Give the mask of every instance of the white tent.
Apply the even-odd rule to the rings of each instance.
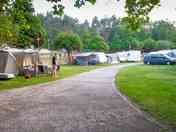
[[[39,57],[39,64],[51,66],[49,65],[52,65],[52,52],[49,50],[45,49],[41,49],[38,51]]]
[[[0,50],[0,73],[15,74],[19,73],[18,72],[17,63],[16,65],[16,60],[15,56],[11,53],[6,51]]]
[[[105,54],[106,53],[100,52],[95,52],[91,54],[94,55],[95,55],[97,60],[98,60],[98,63],[107,63],[107,58]]]
[[[135,50],[131,50],[127,52],[127,58],[129,59],[126,59],[130,62],[137,62],[141,61],[141,57],[142,57],[141,51]]]
[[[17,71],[15,70],[12,71],[16,74],[18,73],[23,74],[23,70],[24,66],[34,66],[38,64],[39,63],[39,59],[37,51],[36,51],[32,49],[21,49],[5,47],[6,48],[1,49],[1,54],[5,53],[6,53],[6,56],[8,55],[8,57],[3,56],[1,55],[1,60],[4,60],[0,62],[5,64],[0,67],[9,67],[9,69],[17,69]],[[11,62],[7,63],[9,62],[3,59],[8,58],[12,58],[12,55],[14,59],[10,59],[9,61]],[[7,71],[4,70],[2,73],[9,73],[9,70]]]
[[[119,56],[119,61],[122,62],[128,61],[128,55],[126,51],[121,51],[123,52],[117,52],[118,58]]]
[[[92,60],[97,60],[98,63],[107,63],[107,58],[105,54],[106,53],[100,52],[88,52],[84,53],[81,53],[74,55],[74,58],[78,60],[80,60],[80,62],[84,65],[88,65],[88,63]]]
[[[117,54],[113,53],[111,54],[106,54],[107,58],[107,63],[112,64],[118,64],[119,62],[119,58]]]
[[[132,62],[138,62],[142,60],[142,56],[141,51],[135,50],[131,50],[127,51],[117,52],[117,54],[119,58],[120,61],[125,62],[125,61]]]

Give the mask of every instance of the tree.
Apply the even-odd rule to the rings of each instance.
[[[143,44],[144,46],[143,47],[144,51],[150,51],[156,49],[157,45],[156,41],[151,38],[147,38],[149,39],[144,40]]]
[[[15,37],[16,35],[15,28],[12,23],[11,20],[11,18],[7,16],[4,16],[0,15],[0,46],[5,43],[11,44],[15,42]]]
[[[131,37],[130,40],[130,48],[133,49],[142,49],[143,47],[143,43],[138,40],[137,38],[133,37]]]
[[[95,30],[99,32],[100,27],[100,23],[97,16],[95,16],[92,21],[92,26],[91,27],[95,29]]]
[[[148,14],[149,16],[149,14],[153,9],[154,8],[160,4],[160,0],[126,0],[126,6],[125,4],[126,12],[129,15],[125,19],[129,24],[132,29],[134,30],[138,29],[141,24],[149,20]],[[45,0],[53,3],[53,7],[54,11],[55,14],[62,15],[64,13],[64,9],[65,7],[63,5],[63,1],[59,0]],[[85,5],[86,2],[88,2],[92,4],[95,4],[96,2],[96,0],[75,0],[74,6],[78,8],[79,8],[84,5]],[[13,0],[2,0],[2,2],[0,2],[0,12],[4,12],[8,6],[8,3]],[[121,0],[117,0],[115,1],[119,1]]]
[[[71,32],[61,32],[63,33],[59,33],[56,37],[54,43],[55,50],[56,49],[65,49],[67,51],[69,60],[69,62],[71,65],[73,61],[72,58],[72,51],[76,51],[74,50],[80,51],[82,49],[83,45],[81,41],[79,36],[78,35]]]
[[[39,18],[33,15],[34,11],[34,9],[32,5],[32,0],[16,0],[12,3],[12,7],[11,14],[13,19],[12,20],[13,24],[17,27],[17,34],[18,34],[17,38],[18,42],[16,45],[18,47],[29,47],[32,45],[39,47],[39,44],[41,44],[44,42],[45,34],[44,28],[42,27],[41,22]],[[37,38],[37,43],[36,41]]]
[[[160,40],[158,41],[157,42],[157,47],[155,48],[160,49],[168,49],[172,48],[172,44],[173,45],[171,41],[164,40]]]
[[[93,37],[92,35],[92,39],[91,39],[89,44],[87,46],[88,49],[95,51],[108,51],[109,49],[109,45],[105,42],[104,38],[99,35]]]
[[[153,39],[158,40],[168,40],[173,41],[175,40],[176,30],[175,26],[171,23],[164,21],[158,21],[154,23],[153,26],[152,31],[152,35]]]
[[[125,19],[128,23],[129,24],[131,29],[136,30],[140,27],[140,25],[148,21],[149,19],[148,15],[153,9],[154,8],[160,4],[160,0],[126,0],[126,6],[125,4],[126,12],[128,15]],[[64,12],[64,7],[61,0],[46,0],[53,3],[54,3],[53,10],[54,8],[54,13],[57,14],[62,15]],[[96,0],[76,0],[74,6],[79,8],[84,5],[85,5],[86,2],[88,2],[92,4],[95,4],[96,2]],[[121,0],[117,0],[115,1],[119,1]]]
[[[0,15],[4,14],[4,13],[7,9],[9,6],[9,4],[10,0],[1,0],[0,3]]]

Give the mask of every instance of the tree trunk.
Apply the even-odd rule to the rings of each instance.
[[[69,64],[73,64],[73,59],[72,52],[70,51],[68,51],[68,62]]]

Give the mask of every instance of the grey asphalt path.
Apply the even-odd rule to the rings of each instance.
[[[137,109],[122,97],[120,93],[116,89],[114,85],[114,78],[119,69],[128,65],[121,65],[119,66],[113,66],[95,70],[90,72],[85,73],[66,79],[39,85],[18,89],[8,91],[0,92],[0,132],[160,132],[161,128],[154,122],[148,119]]]

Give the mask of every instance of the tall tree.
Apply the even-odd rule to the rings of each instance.
[[[95,16],[92,21],[92,23],[91,27],[95,29],[96,31],[100,32],[100,27],[101,29],[100,24],[100,23],[97,16]]]
[[[6,43],[11,44],[15,42],[16,35],[15,28],[11,21],[11,17],[7,16],[4,16],[0,15],[0,46]]]
[[[171,23],[164,21],[157,21],[159,22],[155,22],[153,25],[152,31],[152,35],[153,39],[158,40],[174,40],[175,38],[176,27]]]
[[[76,34],[69,32],[61,32],[63,33],[59,33],[56,37],[54,43],[55,50],[56,49],[65,49],[67,51],[69,60],[69,62],[71,65],[73,61],[72,56],[72,51],[77,51],[75,50],[80,51],[82,49],[83,45],[79,36]]]
[[[128,15],[125,20],[127,20],[131,28],[134,30],[138,29],[141,24],[149,20],[148,14],[149,16],[149,14],[153,9],[154,8],[159,5],[160,1],[161,0],[126,0],[126,6],[125,4],[126,11]],[[52,2],[53,4],[54,13],[57,14],[62,15],[64,12],[64,8],[65,8],[62,3],[64,1],[58,0],[47,0],[45,1]],[[86,2],[88,2],[92,4],[95,4],[96,2],[96,0],[75,0],[74,6],[79,8],[84,5],[85,5]],[[3,12],[8,4],[10,0],[1,0],[0,3],[0,12]],[[119,0],[114,0],[117,1],[121,1]],[[118,4],[117,5],[118,7]]]
[[[126,12],[128,15],[125,19],[128,23],[129,24],[131,29],[136,30],[140,27],[140,25],[148,21],[149,19],[149,14],[154,8],[160,4],[160,0],[126,0],[126,4],[125,6]],[[64,13],[64,7],[61,0],[46,0],[54,3],[53,9],[54,7],[54,13],[61,15]],[[79,8],[84,5],[85,5],[86,2],[88,2],[92,4],[95,4],[96,2],[96,0],[76,0],[74,6]],[[119,1],[121,0],[117,0],[115,1]],[[117,5],[118,7],[118,2]]]
[[[13,24],[16,25],[18,33],[18,42],[16,46],[19,47],[28,47],[32,45],[36,45],[36,38],[37,40],[37,47],[43,42],[45,33],[43,32],[45,32],[41,25],[40,19],[33,15],[34,11],[33,5],[32,4],[32,0],[15,0],[12,4],[12,10],[11,12],[13,20]]]
[[[143,41],[143,43],[144,46],[143,47],[144,51],[149,51],[153,50],[157,48],[157,44],[156,41],[151,38],[149,38]]]
[[[104,39],[104,38],[99,35],[95,35],[97,36],[92,36],[92,38],[91,38],[89,43],[87,44],[87,48],[91,50],[92,51],[108,51],[109,50],[109,46]]]

